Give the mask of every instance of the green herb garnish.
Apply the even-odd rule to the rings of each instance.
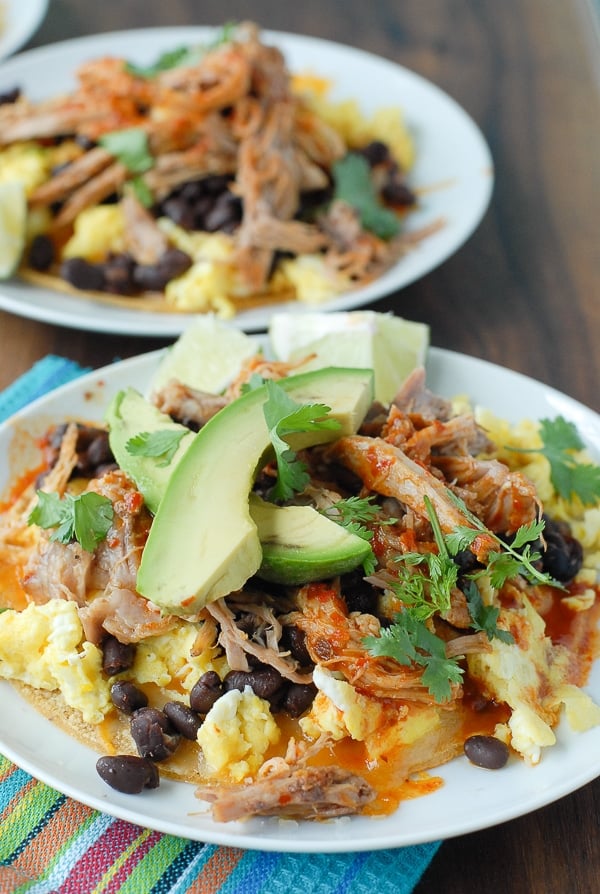
[[[202,45],[189,47],[183,46],[164,52],[150,65],[144,66],[129,62],[125,64],[126,71],[135,76],[147,78],[152,78],[163,72],[177,67],[192,66],[200,62],[207,52],[231,41],[237,23],[230,22],[224,24],[213,40],[206,45]]]
[[[355,153],[350,153],[333,164],[334,190],[334,199],[343,200],[356,209],[364,228],[387,240],[398,234],[400,227],[400,222],[396,214],[381,203],[372,180],[369,164],[364,157]]]
[[[75,496],[67,494],[61,499],[57,493],[37,490],[38,502],[29,515],[28,523],[37,525],[45,529],[56,528],[49,539],[63,543],[69,543],[76,539],[87,552],[93,552],[99,542],[105,538],[111,526],[114,514],[113,506],[109,499],[92,491]]]
[[[497,622],[500,611],[498,607],[484,604],[478,587],[474,580],[468,580],[463,588],[472,622],[472,626],[475,631],[485,632],[490,641],[495,638],[509,644],[514,643],[514,638],[510,632],[498,627]]]
[[[265,383],[268,397],[263,407],[264,416],[269,430],[270,440],[275,452],[278,472],[277,481],[269,494],[269,499],[284,501],[290,499],[295,493],[303,491],[310,479],[305,464],[298,460],[297,455],[284,440],[285,436],[295,433],[326,429],[337,429],[341,426],[338,421],[328,416],[331,408],[323,404],[298,404],[274,381],[268,379]]]
[[[154,160],[149,150],[147,133],[141,128],[130,128],[111,132],[100,137],[98,143],[123,164],[131,173],[140,174],[148,170],[154,164]]]
[[[517,576],[522,576],[531,584],[543,584],[563,589],[563,585],[548,574],[539,570],[535,565],[541,558],[541,553],[531,548],[538,542],[546,523],[542,519],[520,526],[509,544],[496,534],[488,530],[478,517],[469,511],[464,502],[449,490],[448,495],[470,522],[472,526],[458,526],[452,533],[445,536],[445,541],[451,555],[456,555],[461,551],[468,548],[482,532],[491,537],[498,545],[499,549],[489,551],[486,568],[468,575],[473,578],[485,574],[489,575],[491,584],[496,589],[500,589],[508,580]]]
[[[431,632],[424,623],[416,618],[408,610],[395,615],[393,624],[381,630],[380,635],[366,637],[363,641],[370,654],[375,657],[389,657],[406,666],[413,664],[424,668],[421,680],[437,703],[450,700],[452,693],[452,683],[461,683],[463,670],[458,663],[458,656],[454,658],[446,658],[445,642]]]
[[[326,508],[322,513],[332,520],[366,540],[371,540],[374,533],[363,524],[377,520],[381,508],[373,503],[374,496],[363,498],[353,496],[339,501]],[[383,524],[394,524],[396,519],[387,519],[378,523]]]
[[[130,438],[125,445],[127,451],[130,455],[157,458],[157,466],[164,467],[170,464],[176,453],[182,438],[189,432],[164,429],[150,432],[142,432]]]
[[[594,505],[600,498],[600,465],[580,462],[573,454],[584,449],[585,445],[580,436],[575,425],[560,415],[554,419],[543,419],[539,422],[541,439],[544,445],[540,448],[507,448],[522,453],[538,453],[546,457],[550,465],[550,477],[553,486],[558,495],[567,500],[577,496],[585,506]]]
[[[204,49],[199,47],[193,48],[183,46],[167,51],[161,54],[154,62],[147,66],[138,65],[134,63],[127,62],[125,67],[127,72],[135,76],[147,78],[152,78],[165,71],[178,67],[188,65],[192,65],[199,61],[205,53]]]
[[[154,197],[151,190],[141,176],[136,176],[129,181],[134,195],[143,207],[150,208],[154,203]]]

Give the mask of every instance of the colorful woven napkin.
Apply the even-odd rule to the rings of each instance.
[[[111,817],[76,802],[35,779],[0,755],[0,894],[182,894],[325,894],[410,894],[437,851],[440,841],[398,849],[344,854],[296,854],[261,852],[205,844],[153,831]],[[48,355],[0,395],[0,422],[37,397],[81,375],[85,370],[67,359]]]

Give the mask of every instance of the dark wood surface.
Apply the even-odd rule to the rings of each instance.
[[[491,206],[478,230],[454,256],[421,280],[373,306],[431,324],[432,343],[509,366],[556,387],[600,411],[600,251],[599,240],[600,160],[600,41],[597,15],[586,0],[327,0],[303,0],[302,4],[259,0],[244,4],[226,0],[127,0],[118,4],[93,0],[52,0],[46,20],[28,46],[35,46],[87,34],[144,26],[207,24],[250,18],[269,28],[324,37],[369,50],[396,61],[433,81],[457,100],[481,127],[495,159],[496,183]],[[501,826],[445,841],[418,887],[417,894],[468,894],[472,892],[533,892],[541,894],[591,894],[600,891],[600,779],[555,804]],[[159,340],[97,334],[55,327],[0,312],[0,388],[49,351],[95,367],[165,344]]]

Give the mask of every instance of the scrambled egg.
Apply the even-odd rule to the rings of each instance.
[[[0,183],[19,181],[23,183],[28,196],[38,187],[48,179],[53,162],[51,154],[42,147],[34,143],[17,143],[0,151]]]
[[[169,632],[140,641],[136,646],[136,654],[134,664],[129,675],[139,683],[154,683],[177,698],[182,691],[188,693],[200,677],[207,671],[215,671],[222,676],[228,670],[225,658],[219,655],[220,651],[216,646],[205,650],[195,657],[192,653],[198,633],[197,625],[181,621]]]
[[[523,608],[500,612],[498,625],[511,629],[515,643],[506,643],[496,638],[491,643],[491,651],[468,655],[468,663],[470,675],[479,681],[487,695],[511,707],[511,716],[508,722],[511,746],[533,765],[539,762],[543,748],[553,745],[556,740],[552,727],[558,722],[561,705],[565,704],[567,720],[574,729],[588,729],[600,722],[600,710],[582,690],[564,683],[568,679],[570,658],[568,651],[562,646],[553,644],[545,634],[545,622],[525,597]]]
[[[335,676],[327,669],[317,666],[313,674],[313,681],[319,691],[308,714],[300,720],[300,725],[305,735],[316,740],[322,733],[328,733],[335,741],[350,736],[354,739],[362,741],[379,727],[384,717],[384,709],[381,704],[360,694],[351,684]]]
[[[91,262],[100,262],[111,252],[118,253],[124,251],[125,231],[125,220],[120,204],[108,204],[90,207],[79,214],[74,222],[74,233],[64,247],[62,254],[64,258],[82,257]]]
[[[0,678],[17,680],[38,689],[60,692],[68,706],[80,710],[86,723],[99,723],[113,707],[110,697],[110,687],[117,677],[109,679],[102,671],[102,650],[85,639],[75,602],[56,599],[42,605],[31,604],[22,612],[8,610],[0,613]],[[196,657],[191,655],[198,632],[198,626],[180,621],[169,633],[149,638],[137,644],[134,666],[124,677],[140,684],[153,683],[161,687],[168,698],[179,699],[182,692],[188,693],[203,673],[212,669],[223,676],[228,669],[224,658],[217,655],[218,650],[212,647]]]
[[[309,74],[298,74],[293,77],[292,86],[293,91],[302,96],[316,113],[340,134],[350,148],[360,147],[375,140],[385,142],[403,171],[407,171],[413,166],[415,158],[415,148],[413,139],[407,127],[401,109],[394,107],[384,107],[377,109],[370,118],[364,114],[356,100],[350,99],[334,102],[327,98],[331,84],[328,80]]]
[[[0,613],[0,677],[23,682],[35,688],[49,691],[60,690],[68,706],[81,711],[84,721],[99,724],[111,707],[108,682],[102,673],[102,653],[96,646],[84,640],[76,603],[62,600],[52,600],[42,605],[31,604],[22,612],[8,610]]]
[[[294,290],[296,299],[303,303],[316,305],[332,299],[351,283],[346,277],[328,268],[322,256],[317,254],[309,254],[282,261],[280,265],[281,274]]]
[[[208,765],[216,774],[223,775],[233,782],[239,782],[256,772],[264,760],[269,747],[279,741],[281,733],[272,715],[267,701],[256,696],[248,686],[244,691],[233,690],[226,693],[217,700],[207,715],[197,735],[197,739]]]

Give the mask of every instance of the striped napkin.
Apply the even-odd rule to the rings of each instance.
[[[410,894],[439,848],[440,841],[391,850],[341,854],[299,854],[260,852],[200,843],[146,829],[89,808],[37,781],[0,754],[0,894],[182,894],[374,894]],[[0,421],[43,394],[81,375],[85,370],[66,358],[49,355],[40,361],[0,395]]]

